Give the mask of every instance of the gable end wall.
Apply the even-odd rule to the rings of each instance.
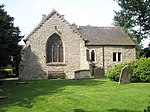
[[[60,19],[58,15],[54,15],[48,20],[36,31],[28,38],[27,45],[31,47],[30,55],[31,56],[26,59],[30,63],[26,63],[24,66],[24,70],[20,71],[20,78],[25,80],[28,79],[47,79],[48,77],[48,71],[62,71],[65,73],[66,73],[67,78],[73,78],[74,76],[74,71],[79,70],[80,70],[81,63],[80,65],[81,52],[80,46],[82,47],[84,43],[83,39],[76,33],[74,32],[73,31],[68,23],[61,19]],[[56,66],[47,65],[46,60],[46,43],[49,37],[54,33],[58,34],[61,37],[64,49],[64,61],[63,65],[54,65]],[[55,28],[57,25],[57,29]]]

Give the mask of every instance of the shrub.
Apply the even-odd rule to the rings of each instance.
[[[13,76],[13,69],[9,68],[0,68],[0,78],[5,78],[11,76]]]
[[[142,58],[138,60],[137,59],[136,63],[133,64],[133,71],[134,69],[133,77],[134,77],[133,81],[149,82],[150,82],[150,58]]]
[[[9,68],[5,68],[2,70],[8,73],[8,75],[13,75],[13,69]]]
[[[141,59],[128,63],[122,63],[117,65],[111,69],[106,73],[106,76],[112,80],[117,81],[119,80],[119,76],[122,68],[126,65],[128,64],[129,65],[133,68],[132,82],[150,82],[150,58],[139,58]]]
[[[144,112],[150,112],[150,105],[149,106],[148,105],[146,109],[144,109]],[[150,100],[149,99],[149,104],[150,104]],[[150,99],[150,96],[149,97]]]

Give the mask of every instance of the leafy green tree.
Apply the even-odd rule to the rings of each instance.
[[[121,9],[117,12],[115,11],[114,21],[114,25],[120,26],[124,28],[124,29],[129,35],[135,43],[136,45],[137,57],[139,57],[142,51],[141,39],[142,40],[144,38],[150,38],[150,0],[113,0],[117,2]]]
[[[135,34],[137,38],[137,42],[140,43],[143,38],[150,38],[150,0],[113,0],[116,1],[121,8],[121,10],[117,12],[115,12],[116,14],[114,18],[114,21],[115,25],[118,25],[126,29],[129,33],[133,33]]]
[[[0,4],[0,67],[6,66],[12,62],[12,59],[14,59],[13,61],[19,60],[14,58],[19,55],[21,48],[20,50],[20,46],[18,46],[18,43],[23,37],[24,36],[20,36],[20,32],[19,27],[15,27],[13,21],[14,23],[14,18],[9,16],[5,10],[4,9],[4,5],[2,4]]]

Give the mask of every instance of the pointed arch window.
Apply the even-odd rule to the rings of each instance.
[[[63,46],[60,36],[56,34],[52,34],[54,35],[50,36],[47,42],[46,49],[46,61],[47,63],[58,62],[56,63],[60,62],[63,62]]]
[[[90,61],[90,59],[89,50],[87,48],[86,53],[86,60],[89,61]]]
[[[93,49],[91,52],[91,60],[92,62],[95,61],[95,51]]]

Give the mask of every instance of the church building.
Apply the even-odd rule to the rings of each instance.
[[[119,27],[105,27],[89,26],[91,25],[85,26],[78,26],[74,24],[71,24],[65,20],[64,16],[60,14],[54,9],[50,14],[42,16],[42,20],[24,40],[26,44],[22,51],[22,60],[20,64],[20,73],[19,78],[23,80],[28,80],[47,79],[53,76],[60,77],[64,76],[66,78],[76,78],[76,71],[90,71],[92,64],[95,68],[100,67],[106,71],[115,65],[122,62],[127,62],[132,61],[136,59],[135,44],[125,32]]]

